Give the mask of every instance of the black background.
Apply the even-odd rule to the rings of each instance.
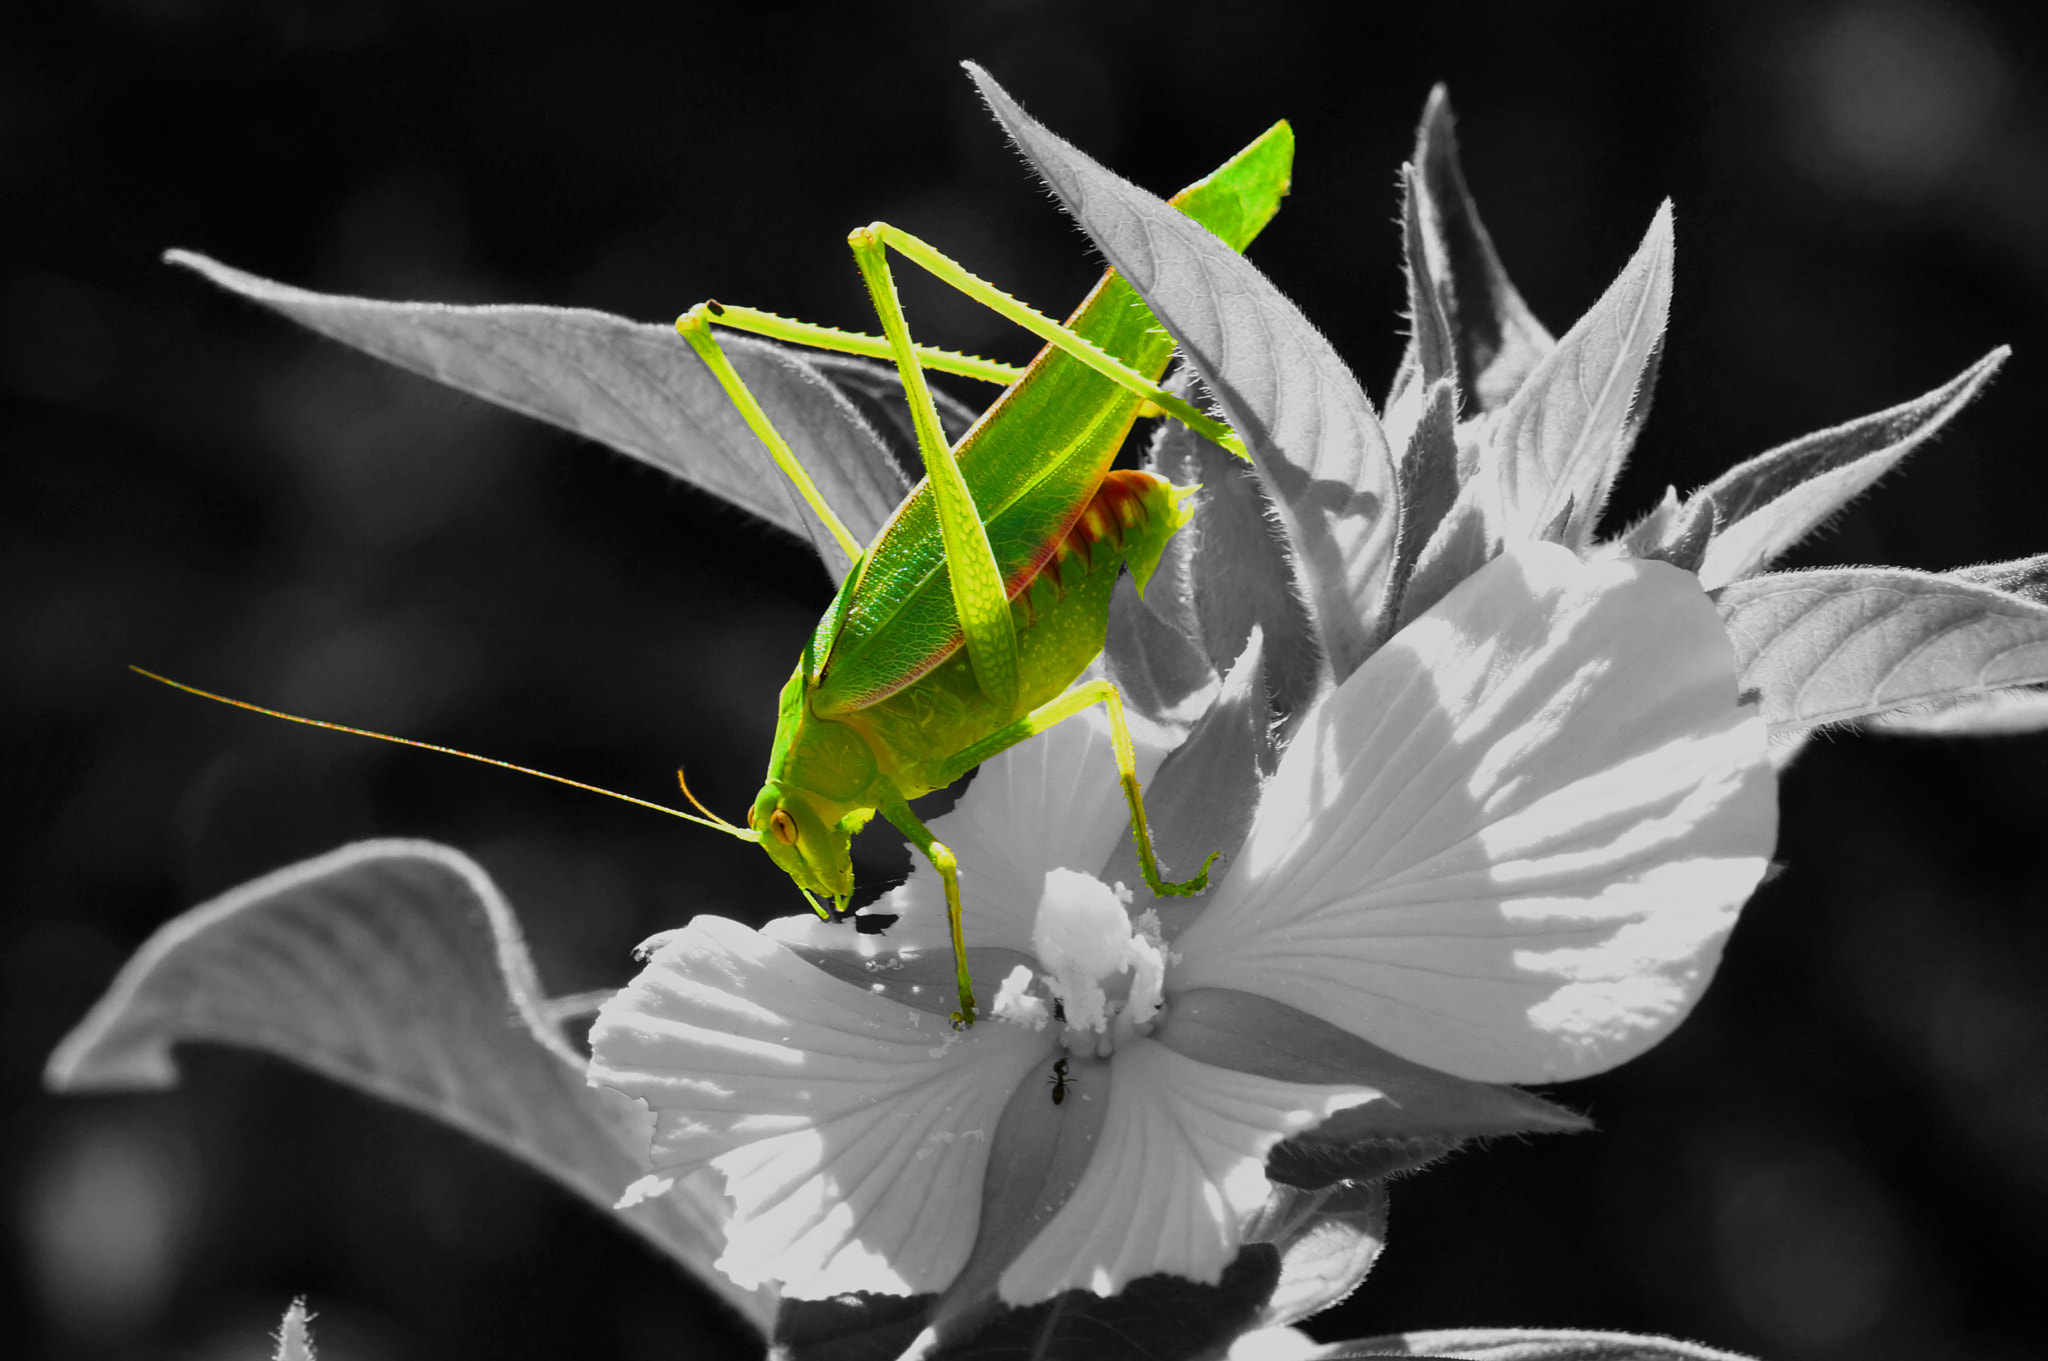
[[[1088,250],[1010,154],[953,62],[978,58],[1040,117],[1139,183],[1170,192],[1285,115],[1300,136],[1294,196],[1253,253],[1380,395],[1400,350],[1394,179],[1430,83],[1451,83],[1474,192],[1536,314],[1560,332],[1612,277],[1667,194],[1678,204],[1678,289],[1656,409],[1616,503],[1632,511],[1779,441],[1919,394],[2002,341],[2018,355],[1978,409],[1795,559],[1942,567],[2048,549],[2048,344],[2048,31],[2034,6],[1911,1],[1268,6],[1185,3],[540,4],[535,0],[84,0],[11,8],[0,44],[0,417],[8,856],[0,931],[0,1330],[30,1356],[256,1357],[289,1296],[311,1294],[326,1358],[744,1356],[748,1338],[604,1218],[482,1147],[270,1060],[200,1051],[171,1095],[55,1100],[37,1088],[43,1057],[156,925],[255,874],[366,835],[428,836],[477,855],[519,906],[554,991],[619,983],[637,939],[703,910],[757,920],[802,908],[758,851],[536,781],[212,708],[131,677],[129,661],[276,705],[483,751],[659,799],[682,761],[711,805],[737,811],[759,780],[779,687],[827,585],[798,545],[626,459],[376,366],[156,263],[174,245],[314,288],[399,297],[589,305],[657,321],[708,295],[865,329],[844,231],[876,217],[902,224],[1055,312],[1093,278]],[[2047,738],[1933,743],[1853,737],[1816,743],[1785,780],[1781,876],[1749,905],[1716,988],[1672,1042],[1619,1072],[1561,1090],[1602,1132],[1470,1152],[1396,1189],[1390,1252],[1319,1335],[1483,1323],[1663,1330],[1775,1357],[2021,1357],[2034,1352],[2048,1202]],[[909,289],[912,323],[936,341],[1021,359],[1030,347],[937,290]]]

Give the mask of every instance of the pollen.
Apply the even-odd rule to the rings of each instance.
[[[1110,1020],[1109,1001],[1102,986],[1104,980],[1128,970],[1132,928],[1125,907],[1110,887],[1088,874],[1061,868],[1048,871],[1033,928],[1032,943],[1053,994],[1061,1000],[1068,1028],[1074,1031],[1105,1031]]]

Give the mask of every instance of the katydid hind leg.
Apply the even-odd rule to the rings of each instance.
[[[977,684],[984,695],[1001,709],[1014,709],[1019,688],[1018,646],[1005,585],[979,511],[940,426],[936,405],[909,334],[883,245],[887,228],[878,224],[852,232],[849,242],[894,355],[909,406],[920,452],[934,495],[953,601]]]
[[[885,818],[902,832],[926,857],[941,877],[947,907],[948,921],[956,967],[956,983],[959,1008],[951,1017],[956,1027],[971,1028],[976,1020],[977,1008],[966,958],[957,859],[949,848],[937,840],[903,801],[883,804],[880,810]]]
[[[1192,896],[1207,889],[1210,871],[1220,852],[1212,852],[1194,877],[1180,882],[1164,880],[1157,862],[1136,769],[1135,754],[1119,691],[1110,681],[1099,679],[1079,684],[959,754],[940,769],[939,784],[955,781],[979,764],[1096,704],[1103,703],[1111,726],[1112,746],[1129,814],[1141,870],[1148,888],[1156,896]]]

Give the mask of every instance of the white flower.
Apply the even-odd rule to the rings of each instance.
[[[1108,1294],[1149,1273],[1217,1281],[1269,1190],[1263,1163],[1274,1143],[1383,1095],[1366,1082],[1304,1083],[1256,1069],[1259,1037],[1191,1018],[1247,1000],[1244,1017],[1303,1014],[1443,1073],[1490,1082],[1543,1081],[1592,1074],[1642,1052],[1669,1033],[1705,988],[1736,913],[1763,873],[1775,836],[1775,791],[1762,720],[1738,702],[1731,647],[1695,577],[1656,562],[1582,562],[1556,545],[1529,545],[1497,558],[1397,636],[1306,717],[1264,793],[1249,839],[1208,901],[1172,941],[1092,881],[1126,831],[1104,730],[1076,719],[986,765],[955,811],[932,825],[960,859],[975,977],[1003,987],[993,1020],[953,1033],[945,927],[934,875],[918,873],[881,908],[902,914],[883,939],[792,917],[759,933],[710,917],[656,940],[645,972],[606,1006],[592,1035],[591,1080],[646,1101],[656,1115],[653,1167],[676,1179],[711,1169],[734,1207],[722,1269],[743,1285],[778,1282],[788,1296],[983,1291],[1020,1305],[1076,1288]]]

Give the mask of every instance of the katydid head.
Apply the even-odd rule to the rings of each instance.
[[[759,833],[760,843],[774,861],[805,892],[834,899],[842,911],[853,890],[853,870],[850,858],[851,833],[842,821],[829,818],[817,797],[804,790],[771,781],[763,786],[748,814],[747,823]]]

